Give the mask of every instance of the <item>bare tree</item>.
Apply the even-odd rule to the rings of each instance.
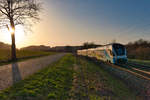
[[[8,29],[11,33],[12,44],[11,47],[11,54],[12,60],[16,60],[16,53],[15,36],[15,26],[18,25],[25,25],[31,22],[31,21],[38,20],[39,20],[39,14],[38,14],[40,10],[41,6],[41,3],[39,1],[35,0],[0,0],[0,25],[3,26],[7,26]]]

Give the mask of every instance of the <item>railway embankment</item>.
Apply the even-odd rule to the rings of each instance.
[[[150,100],[150,78],[144,76],[129,70],[118,66],[117,65],[113,65],[109,64],[101,63],[102,67],[106,70],[110,72],[112,74],[124,81],[129,87],[130,88],[135,92],[137,96],[141,96],[145,99],[143,100]]]
[[[92,61],[82,58],[73,56],[72,54],[67,54],[59,60],[53,63],[52,63],[46,67],[46,66],[41,69],[36,73],[18,82],[12,86],[0,92],[0,100],[142,100],[144,99],[137,98],[133,92],[129,89],[123,81],[113,76],[106,71],[98,65]]]

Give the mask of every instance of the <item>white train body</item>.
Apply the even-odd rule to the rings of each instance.
[[[123,63],[127,62],[126,50],[125,46],[121,45],[123,44],[114,43],[112,44],[110,44],[96,48],[88,49],[78,50],[77,53],[79,55],[86,56],[98,59],[99,60],[106,61],[104,62],[109,62],[115,64],[119,63]]]

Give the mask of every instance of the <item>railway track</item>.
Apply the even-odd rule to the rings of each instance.
[[[104,62],[93,58],[85,57],[85,58],[94,62],[104,69],[108,71],[108,72],[116,77],[117,77],[125,82],[126,85],[130,88],[131,88],[131,90],[135,92],[135,95],[136,93],[138,97],[139,96],[145,99],[141,99],[143,100],[150,100],[150,66],[147,66],[133,63],[129,62],[125,64],[122,64],[116,65]]]
[[[136,63],[128,62],[125,64],[120,64],[116,65],[109,63],[101,61],[100,62],[103,62],[101,63],[103,67],[104,66],[107,65],[105,66],[109,65],[111,67],[117,68],[128,72],[135,75],[143,78],[147,80],[150,80],[150,66],[138,64]],[[99,63],[99,60],[87,57],[89,59],[95,62],[101,64]]]
[[[120,64],[116,66],[119,66],[126,69],[131,71],[137,74],[138,75],[143,76],[145,78],[150,79],[150,66],[147,66],[133,63],[129,62],[125,64]]]
[[[137,69],[138,68],[142,70],[149,71],[150,71],[150,66],[141,64],[134,63],[132,62],[128,62],[127,64],[134,67],[135,65]]]
[[[108,63],[103,62],[105,63],[100,64],[104,66],[103,68],[107,70],[111,73],[124,81],[127,85],[130,88],[138,95],[139,95],[143,98],[145,98],[141,100],[150,100],[150,70],[149,72],[150,68],[149,66],[143,66],[139,64],[129,63],[116,65]]]

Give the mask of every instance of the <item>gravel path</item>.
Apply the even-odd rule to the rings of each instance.
[[[58,60],[65,55],[65,53],[61,53],[61,54],[52,55],[44,57],[37,58],[28,60],[21,62],[14,63],[6,65],[0,66],[0,90],[2,90],[6,88],[7,88],[20,80],[21,80],[32,74],[45,67],[49,65],[49,64]]]

